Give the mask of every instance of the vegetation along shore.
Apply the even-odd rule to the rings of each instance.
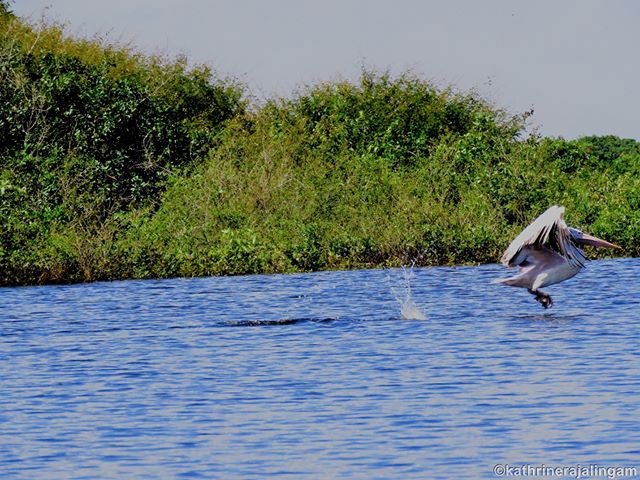
[[[310,85],[285,98],[252,102],[240,83],[219,76],[206,66],[191,67],[185,59],[168,60],[104,41],[71,38],[55,23],[32,24],[15,16],[0,2],[0,285],[78,282],[113,279],[265,273],[415,265],[494,263],[508,243],[528,221],[554,203],[566,206],[569,223],[625,247],[620,255],[637,255],[640,250],[640,142],[607,135],[568,140],[524,133],[528,114],[512,116],[476,95],[439,87],[409,73],[397,76],[365,69],[358,82],[336,81]]]

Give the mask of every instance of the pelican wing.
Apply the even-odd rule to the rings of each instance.
[[[579,269],[584,267],[585,258],[581,250],[573,243],[570,231],[564,220],[564,207],[553,205],[538,217],[513,240],[503,255],[501,261],[504,266],[512,267],[520,265],[529,257],[531,251],[537,249],[548,248],[562,257],[573,266]]]

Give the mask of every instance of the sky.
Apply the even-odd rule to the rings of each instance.
[[[586,135],[612,135],[640,140],[640,64],[637,51],[640,44],[640,2],[633,0],[317,0],[208,0],[14,0],[10,5],[15,14],[36,21],[42,17],[66,23],[68,34],[85,37],[101,36],[117,43],[134,45],[144,52],[187,56],[193,64],[207,63],[222,77],[238,78],[257,99],[292,95],[307,84],[342,79],[356,81],[363,66],[396,74],[409,71],[443,88],[450,86],[459,91],[475,91],[498,107],[515,114],[534,109],[529,128],[543,135],[572,139]]]

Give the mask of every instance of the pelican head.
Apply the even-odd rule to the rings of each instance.
[[[620,249],[621,247],[617,245],[607,241],[601,239],[581,231],[581,230],[572,227],[568,227],[571,237],[574,243],[578,245],[587,245],[604,248],[616,248]]]

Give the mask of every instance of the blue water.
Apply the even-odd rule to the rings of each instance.
[[[586,271],[566,283],[546,289],[556,300],[553,308],[546,311],[523,290],[489,284],[506,273],[498,266],[414,269],[411,281],[411,300],[426,314],[427,320],[404,320],[396,296],[405,281],[401,270],[329,272],[315,274],[139,281],[0,289],[0,478],[56,479],[265,478],[494,478],[493,464],[640,466],[640,259],[590,262]]]

